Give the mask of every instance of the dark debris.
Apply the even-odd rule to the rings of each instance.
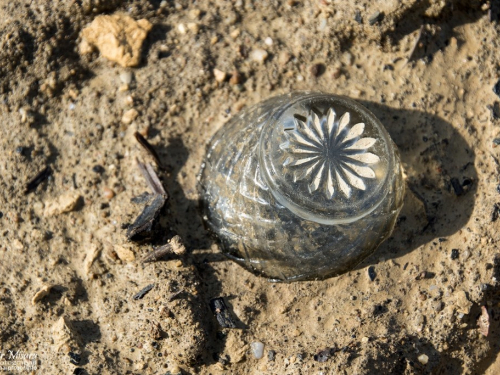
[[[152,145],[138,132],[135,132],[134,135],[139,144],[152,156],[159,168],[163,170],[164,168],[156,151]]]
[[[376,276],[375,268],[374,266],[370,266],[368,269],[368,275],[371,281],[373,282],[375,280]]]
[[[500,79],[499,79],[496,84],[495,84],[493,88],[493,92],[498,96],[500,97]]]
[[[221,327],[226,328],[236,328],[236,325],[230,314],[230,313],[222,297],[218,297],[210,300],[209,304],[212,311],[217,320]]]
[[[137,162],[139,167],[145,179],[153,193],[151,196],[146,196],[149,198],[148,203],[144,208],[140,215],[136,219],[133,224],[128,227],[126,235],[129,240],[141,240],[151,235],[155,221],[164,205],[168,197],[168,196],[161,183],[157,175],[150,164],[144,164],[138,161]]]
[[[491,222],[496,222],[500,215],[500,203],[495,203],[493,207],[492,213],[491,216]]]
[[[319,352],[313,356],[313,359],[318,362],[326,362],[336,351],[336,349],[334,348],[327,348]]]
[[[44,181],[52,174],[52,172],[51,168],[47,166],[41,171],[31,180],[27,183],[25,191],[25,194],[28,194],[32,192]]]
[[[146,294],[154,288],[155,284],[153,283],[148,285],[142,289],[136,294],[133,296],[133,300],[139,300],[143,298]]]
[[[81,358],[80,354],[76,353],[70,351],[68,354],[70,358],[70,362],[74,365],[76,365],[80,364],[81,360]]]

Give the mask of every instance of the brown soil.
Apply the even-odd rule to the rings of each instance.
[[[499,373],[500,367],[494,363],[499,350],[500,262],[496,257],[500,235],[499,157],[494,138],[500,138],[500,96],[492,91],[500,76],[499,1],[361,1],[163,1],[109,1],[41,2],[0,0],[0,234],[0,355],[8,358],[9,350],[36,355],[37,374],[131,374],[190,373],[279,374],[458,374]],[[220,255],[217,244],[207,235],[198,211],[197,177],[208,140],[226,120],[243,108],[270,96],[300,89],[320,90],[354,98],[374,112],[383,121],[401,152],[408,187],[404,207],[393,236],[355,270],[329,280],[275,284],[251,274]],[[96,53],[79,54],[80,32],[99,14],[126,13],[135,20],[146,19],[153,25],[143,46],[140,66],[125,69]],[[151,239],[139,243],[127,241],[126,230],[144,207],[130,200],[148,190],[135,159],[155,163],[134,138],[135,131],[142,132],[157,151],[165,170],[156,169],[169,196]],[[151,264],[140,262],[155,246],[167,243],[177,233],[188,249]],[[221,328],[209,308],[210,299],[223,296],[237,328]],[[52,173],[35,190],[25,194],[27,183],[47,166]],[[263,359],[254,359],[249,345],[257,340],[265,344]],[[489,334],[476,323],[484,310],[489,316]],[[132,297],[149,284],[155,285],[141,300]],[[8,371],[0,361],[0,373],[30,372],[27,368]],[[314,355],[331,348],[324,363]],[[370,282],[367,267],[374,266],[377,278]],[[254,61],[263,54],[251,51],[267,50],[265,61]]]

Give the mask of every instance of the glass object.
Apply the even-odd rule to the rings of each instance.
[[[371,112],[351,99],[317,92],[296,92],[266,100],[236,115],[215,134],[210,143],[200,177],[201,195],[205,220],[209,228],[220,240],[225,254],[252,272],[277,280],[288,281],[329,277],[348,271],[374,251],[391,233],[403,202],[404,184],[399,154],[395,145],[381,123]]]

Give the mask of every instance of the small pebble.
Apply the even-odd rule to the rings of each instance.
[[[493,90],[493,91],[496,95],[500,97],[500,80],[498,80],[498,82],[494,85]]]
[[[383,13],[377,11],[371,15],[368,20],[368,21],[370,25],[374,25],[375,24],[383,19]]]
[[[189,18],[193,20],[197,20],[200,16],[201,12],[199,9],[193,9],[188,12],[188,14]]]
[[[250,56],[251,60],[261,63],[264,63],[265,61],[268,57],[268,52],[262,49],[256,49],[251,51]]]
[[[370,266],[368,269],[368,275],[371,281],[373,282],[375,280],[376,276],[375,268],[374,266]]]
[[[115,195],[115,192],[111,189],[108,187],[104,187],[103,190],[103,194],[104,198],[108,199],[108,200],[112,199]]]
[[[251,347],[253,356],[257,359],[261,359],[263,357],[264,345],[263,343],[259,342],[253,342],[252,344],[251,342]]]
[[[124,113],[121,120],[122,122],[123,123],[127,125],[131,123],[136,119],[138,115],[138,111],[136,109],[132,108],[124,112]]]
[[[362,343],[368,343],[369,342],[369,338],[365,336],[365,338],[364,336],[361,340]]]
[[[425,365],[428,363],[429,357],[425,354],[420,354],[422,355],[418,356],[418,361],[421,363]]]
[[[458,259],[459,255],[459,250],[457,249],[452,249],[451,254],[451,259],[454,260]]]
[[[218,69],[213,69],[213,73],[216,81],[218,82],[222,82],[226,79],[227,75],[226,72],[222,71]]]
[[[129,84],[132,82],[133,76],[132,72],[128,71],[123,71],[125,72],[120,73],[119,77],[120,77],[121,82],[128,85]]]
[[[268,353],[268,360],[270,361],[274,361],[275,359],[276,352],[273,350],[269,350]]]
[[[191,23],[187,23],[187,28],[194,34],[198,34],[198,33],[200,29],[200,25],[198,23],[190,22]]]
[[[105,172],[104,166],[103,168],[101,165],[95,165],[92,169],[93,172],[96,173],[101,174]]]
[[[324,73],[325,69],[325,67],[324,65],[320,63],[315,63],[317,64],[313,64],[310,69],[311,74],[313,77],[317,77]]]
[[[266,39],[265,37],[264,43],[269,46],[272,46],[273,44],[273,39],[269,37],[267,37]]]
[[[179,32],[179,33],[183,35],[186,34],[187,30],[185,25],[182,23],[181,23],[177,25],[177,29]]]
[[[238,71],[236,70],[231,73],[231,77],[229,81],[230,84],[233,85],[241,84],[243,81],[243,75]]]

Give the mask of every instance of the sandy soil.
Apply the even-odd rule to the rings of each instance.
[[[500,137],[500,96],[492,91],[500,76],[499,1],[340,1],[144,1],[15,2],[0,0],[0,267],[0,338],[2,359],[10,364],[29,354],[38,368],[32,373],[63,374],[374,374],[464,374],[499,373],[494,361],[499,351],[500,261],[496,257],[500,235],[499,155],[494,140]],[[198,211],[197,177],[208,140],[235,112],[264,98],[298,89],[315,89],[356,98],[383,121],[401,152],[408,186],[404,207],[392,237],[355,270],[329,280],[276,284],[257,277],[224,258],[204,229]],[[148,21],[153,25],[144,43],[139,67],[124,68],[97,53],[79,54],[80,31],[98,15],[117,13]],[[126,230],[143,208],[130,200],[148,190],[135,159],[155,163],[134,138],[139,130],[156,149],[166,170],[156,169],[169,196],[153,237],[140,243],[127,241]],[[160,262],[140,262],[156,246],[166,243],[178,233],[187,247],[187,255],[170,255]],[[221,328],[209,309],[210,299],[223,296],[237,328]],[[33,191],[26,193],[27,183],[47,166],[52,173]],[[253,357],[250,343],[263,342],[264,358]],[[149,284],[155,285],[141,300],[132,297]],[[477,325],[481,315],[489,317],[489,329]],[[374,265],[377,278],[371,282],[366,269]],[[30,369],[5,370],[1,373],[30,373]],[[16,359],[8,358],[9,350],[20,353]]]

